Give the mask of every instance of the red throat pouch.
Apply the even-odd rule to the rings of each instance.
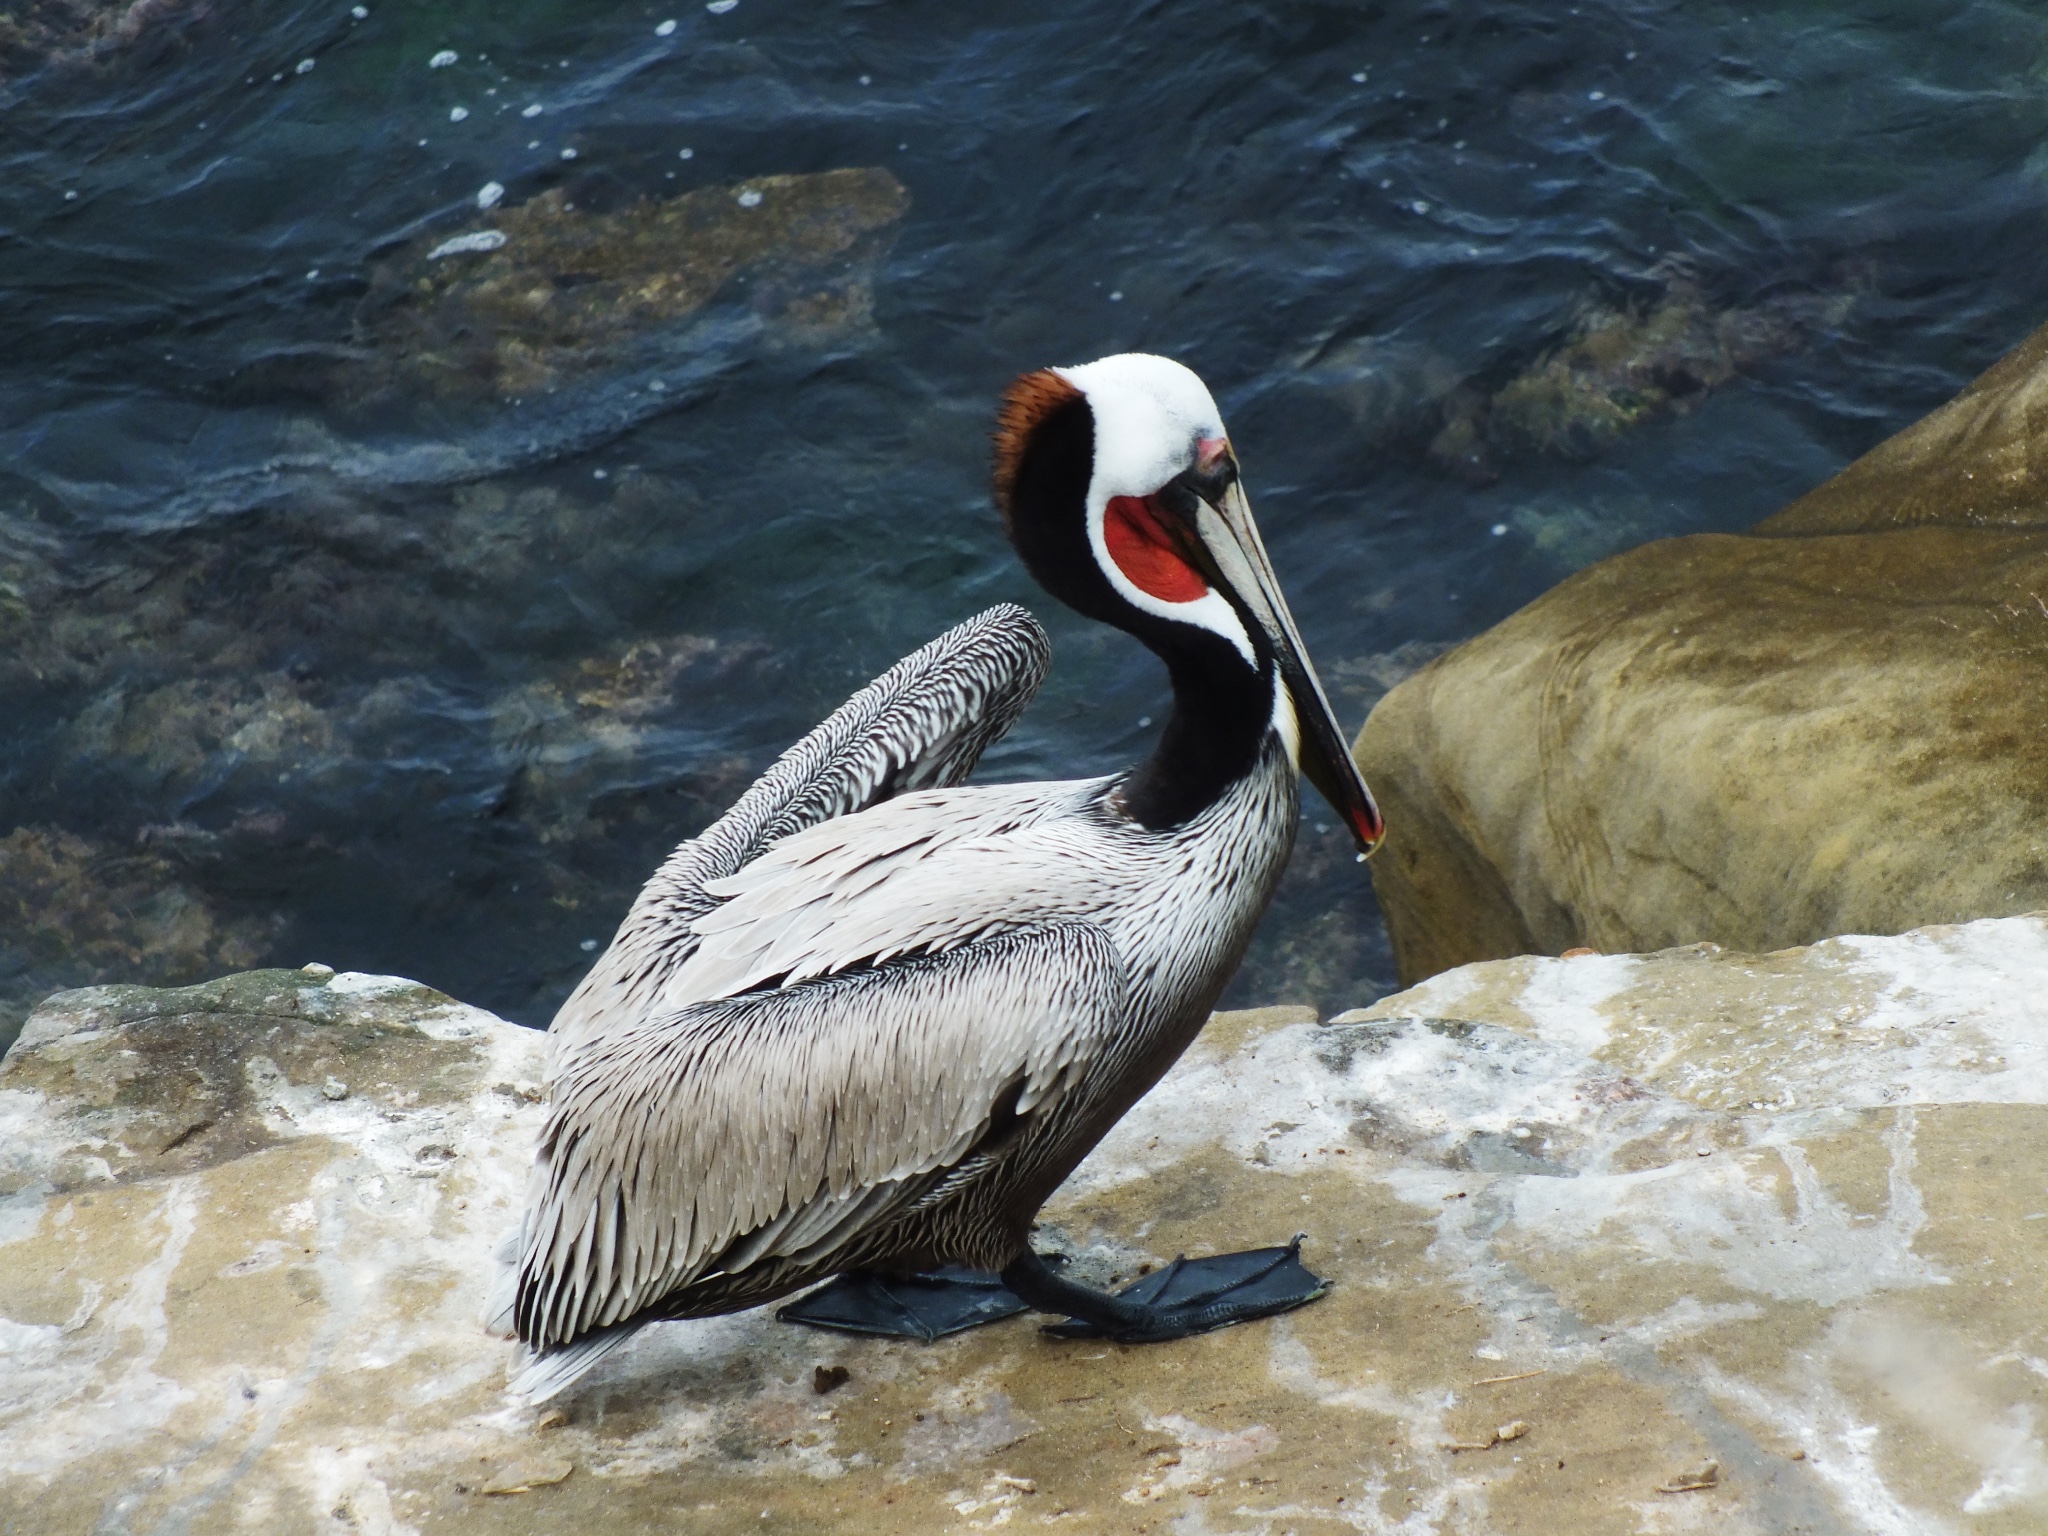
[[[1105,510],[1104,537],[1109,554],[1125,577],[1141,590],[1162,601],[1179,603],[1197,600],[1210,592],[1205,578],[1184,560],[1172,543],[1165,524],[1166,513],[1149,498],[1119,497],[1110,499]]]

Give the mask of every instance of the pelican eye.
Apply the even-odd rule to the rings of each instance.
[[[1190,478],[1194,471],[1188,471],[1168,482],[1151,500],[1184,524],[1192,527],[1201,498]]]
[[[1192,518],[1196,499],[1216,506],[1238,478],[1238,467],[1233,454],[1224,453],[1205,469],[1198,461],[1173,479],[1160,493],[1161,500],[1182,516]]]

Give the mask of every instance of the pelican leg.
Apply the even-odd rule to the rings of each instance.
[[[779,1319],[814,1327],[853,1333],[921,1339],[926,1342],[1015,1315],[1030,1309],[995,1276],[954,1265],[934,1272],[899,1275],[870,1271],[849,1271],[777,1310]]]
[[[1029,1250],[1002,1272],[1003,1284],[1037,1311],[1067,1314],[1072,1320],[1043,1329],[1058,1338],[1108,1338],[1127,1343],[1158,1342],[1190,1336],[1239,1322],[1292,1310],[1324,1296],[1329,1286],[1299,1262],[1300,1234],[1289,1245],[1191,1260],[1184,1256],[1111,1296],[1066,1279]]]

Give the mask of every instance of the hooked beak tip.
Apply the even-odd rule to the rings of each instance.
[[[1374,810],[1361,810],[1352,813],[1348,818],[1359,850],[1359,858],[1362,862],[1374,853],[1384,838],[1385,830],[1383,821]]]

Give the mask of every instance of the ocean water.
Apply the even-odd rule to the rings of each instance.
[[[2015,3],[1039,5],[1014,11],[922,3],[252,5],[235,0],[17,10],[0,53],[0,1038],[43,992],[95,980],[181,981],[256,962],[401,972],[528,1023],[545,1023],[654,865],[853,688],[934,633],[999,598],[1031,604],[1055,636],[1055,675],[1020,729],[984,762],[984,778],[1092,775],[1142,756],[1166,710],[1162,671],[1144,650],[1038,594],[1004,546],[987,494],[987,429],[996,394],[1017,371],[1131,348],[1169,352],[1201,371],[1223,404],[1278,571],[1348,730],[1398,677],[1603,555],[1661,536],[1744,528],[1949,396],[2048,314],[2048,11]],[[1392,966],[1365,874],[1313,798],[1289,878],[1231,998],[1354,1006],[1392,985]]]

